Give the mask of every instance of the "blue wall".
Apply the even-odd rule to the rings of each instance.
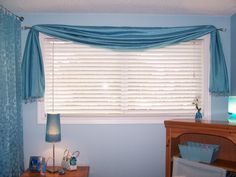
[[[63,150],[66,146],[72,150],[81,150],[80,164],[89,164],[91,168],[90,177],[164,177],[165,173],[165,129],[163,124],[121,124],[119,125],[62,125],[62,142],[56,144],[58,161],[60,161]],[[85,25],[99,26],[103,25],[108,26],[183,26],[211,24],[219,28],[227,28],[226,32],[221,33],[222,41],[228,68],[230,71],[230,17],[218,16],[161,16],[153,15],[121,14],[32,14],[28,14],[24,13],[19,15],[25,16],[25,20],[22,25],[30,26],[37,24],[55,23],[60,24]],[[28,104],[23,106],[24,126],[24,142],[25,162],[26,168],[28,165],[29,155],[48,155],[51,151],[51,144],[44,142],[45,130],[45,125],[37,125],[36,104]],[[225,120],[227,116],[227,97],[212,97],[212,118],[216,120]],[[22,38],[23,48],[26,39],[27,31],[22,31]]]
[[[236,64],[236,49],[235,51],[236,45],[236,14],[234,14],[231,18],[231,95],[236,95],[236,72],[235,68]]]

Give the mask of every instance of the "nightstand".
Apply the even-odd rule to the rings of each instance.
[[[69,171],[67,170],[64,175],[60,175],[57,173],[52,173],[46,172],[46,177],[88,177],[89,175],[89,166],[79,166],[77,170],[73,171]],[[27,172],[25,172],[20,176],[23,177],[44,177],[40,175],[40,173],[25,171]]]

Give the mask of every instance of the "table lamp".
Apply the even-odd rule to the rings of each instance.
[[[61,140],[61,133],[60,118],[60,114],[48,113],[47,116],[46,133],[45,141],[48,142],[53,143],[53,165],[50,169],[48,166],[47,171],[48,171],[52,173],[56,173],[58,170],[55,166],[55,142],[60,142]]]

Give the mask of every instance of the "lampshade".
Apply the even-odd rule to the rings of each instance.
[[[61,133],[60,118],[60,114],[47,114],[47,118],[46,131],[46,136],[45,138],[46,142],[57,142],[61,141]]]

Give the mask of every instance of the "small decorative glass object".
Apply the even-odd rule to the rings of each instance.
[[[42,176],[46,176],[46,165],[45,158],[43,158],[41,164],[40,175]]]
[[[196,97],[193,102],[192,104],[195,105],[197,111],[195,115],[195,121],[199,121],[198,122],[202,120],[202,116],[201,109],[199,106],[199,97]]]
[[[200,111],[201,109],[197,111],[195,115],[195,120],[197,121],[201,121],[202,119],[202,115]]]

